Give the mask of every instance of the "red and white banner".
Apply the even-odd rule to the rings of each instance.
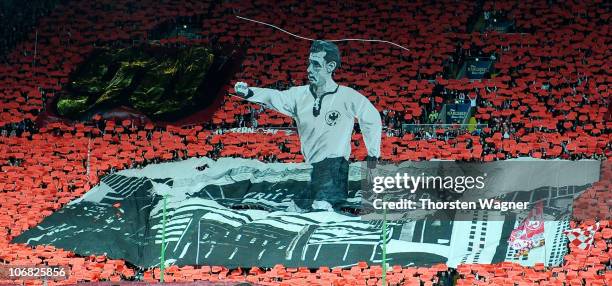
[[[543,208],[542,202],[539,202],[529,213],[525,219],[517,228],[512,231],[508,242],[512,248],[519,251],[519,254],[529,251],[530,249],[544,245],[544,231]]]
[[[581,249],[585,250],[590,249],[593,245],[595,233],[599,230],[599,223],[596,223],[596,225],[590,226],[585,229],[577,228],[564,231],[570,242],[570,244],[574,245]]]

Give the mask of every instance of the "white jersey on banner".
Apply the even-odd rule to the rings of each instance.
[[[370,103],[368,99],[350,87],[339,86],[335,92],[330,92],[316,98],[310,90],[308,85],[290,88],[284,91],[280,91],[272,89],[251,87],[254,95],[245,99],[249,101],[263,104],[283,114],[293,117],[296,121],[301,143],[301,150],[307,163],[316,163],[326,158],[343,157],[348,160],[351,152],[351,137],[355,120],[357,118],[366,146],[369,156],[380,157],[380,152],[382,125],[380,115],[374,106]]]

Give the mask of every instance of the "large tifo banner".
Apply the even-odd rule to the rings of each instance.
[[[194,158],[180,162],[151,165],[141,169],[127,170],[105,176],[97,186],[12,241],[34,245],[50,244],[82,255],[103,254],[115,259],[121,258],[141,267],[159,266],[162,238],[166,241],[165,263],[180,265],[221,265],[229,267],[272,266],[280,263],[290,267],[350,266],[362,261],[379,264],[382,259],[382,219],[329,211],[300,213],[286,211],[293,203],[292,198],[307,189],[311,168],[309,164],[264,163],[252,160],[226,158],[215,161],[207,158]],[[570,201],[599,179],[599,161],[567,162],[566,166],[547,169],[530,161],[531,170],[518,162],[507,161],[482,164],[447,163],[473,174],[486,173],[490,193],[477,190],[464,196],[488,197],[528,202],[545,201],[544,214],[548,219],[544,223],[544,247],[534,248],[525,256],[516,257],[516,251],[507,245],[510,234],[524,219],[524,214],[514,213],[495,219],[486,219],[497,215],[493,210],[485,213],[469,211],[472,217],[442,219],[426,212],[411,217],[397,218],[397,208],[388,214],[386,242],[387,258],[390,265],[428,265],[441,262],[453,266],[462,263],[491,263],[511,261],[530,266],[537,262],[545,262],[549,265],[560,265],[566,250],[567,241],[562,231],[567,228],[567,214],[558,200]],[[349,171],[350,188],[347,206],[362,207],[368,192],[361,190],[362,164],[353,163]],[[420,175],[420,162],[413,162],[406,166]],[[434,193],[416,193],[436,203]],[[447,174],[441,164],[439,174]]]

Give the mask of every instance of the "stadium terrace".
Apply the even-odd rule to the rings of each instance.
[[[490,0],[340,1],[88,0],[0,0],[0,285],[195,285],[214,286],[398,285],[419,286],[612,285],[612,219],[612,131],[610,57],[610,0],[549,0],[499,1]],[[403,184],[411,200],[373,200],[365,187],[377,169],[406,165],[409,173],[455,177],[487,174],[485,188],[470,178],[437,188],[429,188]],[[392,215],[391,210],[414,213],[425,206],[434,213],[447,209],[468,209],[466,218],[433,219],[428,213],[410,220]],[[389,217],[365,219],[363,202],[388,210]],[[422,169],[442,161],[455,168],[436,168],[430,173]]]

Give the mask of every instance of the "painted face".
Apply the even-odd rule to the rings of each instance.
[[[307,71],[309,83],[316,86],[323,86],[327,77],[328,77],[330,73],[327,70],[325,66],[327,61],[324,58],[327,52],[323,51],[322,52],[310,53],[308,61],[308,66]]]

